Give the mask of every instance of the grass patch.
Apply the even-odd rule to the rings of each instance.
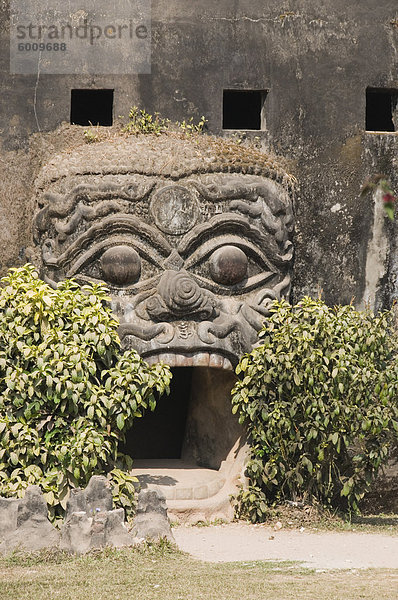
[[[86,600],[91,597],[100,600],[158,600],[242,600],[259,600],[265,598],[270,600],[313,599],[333,600],[337,598],[377,600],[391,600],[391,591],[398,585],[398,573],[393,571],[319,572],[303,568],[292,562],[268,562],[256,561],[237,563],[206,564],[192,559],[168,544],[160,546],[147,545],[137,549],[107,549],[76,557],[59,552],[43,552],[23,555],[18,553],[0,559],[0,581],[1,597],[10,600]]]

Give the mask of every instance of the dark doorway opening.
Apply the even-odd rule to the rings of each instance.
[[[398,94],[398,90],[385,89],[379,88],[368,88],[366,91],[366,131],[372,131],[393,132],[396,130],[394,125],[393,114],[397,106]]]
[[[192,375],[193,367],[172,368],[173,376],[170,387],[170,395],[162,397],[158,402],[154,412],[148,411],[143,418],[135,419],[131,430],[128,434],[123,451],[134,459],[180,459],[181,455],[185,432],[189,401],[191,396]]]
[[[114,90],[110,89],[73,89],[71,92],[71,109],[70,120],[71,124],[86,126],[92,125],[111,126],[113,122],[113,102]]]
[[[263,90],[223,90],[223,129],[262,130],[262,111],[267,92]]]

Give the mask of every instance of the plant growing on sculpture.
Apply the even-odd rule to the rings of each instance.
[[[270,318],[260,333],[260,345],[243,357],[237,368],[240,379],[232,391],[233,410],[247,427],[251,450],[251,459],[246,468],[253,493],[238,497],[238,507],[255,520],[261,520],[266,504],[287,500],[319,501],[325,505],[357,511],[359,502],[386,460],[392,443],[398,436],[398,377],[397,340],[391,333],[391,314],[386,312],[376,316],[369,312],[359,312],[351,305],[328,308],[323,301],[305,298],[294,307],[284,300],[272,305]]]
[[[123,131],[132,134],[152,134],[159,135],[168,129],[169,124],[169,120],[162,118],[158,112],[155,112],[154,115],[147,113],[144,109],[140,109],[136,106],[133,106],[129,112],[129,122],[124,126]]]
[[[86,142],[90,144],[95,143],[100,141],[100,135],[97,127],[96,131],[92,129],[85,129],[84,131],[84,135]]]
[[[120,505],[130,510],[134,491],[133,478],[125,471],[131,467],[131,459],[119,452],[118,448],[134,419],[141,416],[147,408],[155,408],[155,395],[167,391],[171,375],[168,367],[161,365],[149,366],[133,351],[121,353],[116,321],[108,305],[107,290],[103,285],[89,285],[82,287],[68,279],[53,289],[40,279],[31,265],[13,270],[1,280],[0,303],[0,496],[21,496],[28,485],[37,484],[43,488],[52,519],[63,512],[70,487],[86,485],[93,474],[108,473],[115,486],[115,494]]]
[[[191,135],[203,132],[207,122],[207,119],[202,115],[198,123],[194,123],[193,118],[194,117],[190,117],[189,119],[181,121],[176,123],[177,127],[183,132],[188,135]]]
[[[128,115],[129,119],[126,125],[123,126],[122,131],[129,134],[153,134],[158,136],[166,132],[174,131],[189,136],[202,133],[207,122],[206,118],[202,115],[198,123],[194,123],[193,116],[180,122],[171,123],[170,119],[162,118],[159,112],[156,112],[152,115],[143,109],[139,109],[137,106],[133,106],[130,110]]]

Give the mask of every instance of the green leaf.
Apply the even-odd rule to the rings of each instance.
[[[18,455],[14,452],[10,452],[10,458],[11,462],[14,466],[18,464],[19,460],[19,459]]]
[[[45,501],[51,506],[52,506],[56,503],[55,498],[54,492],[53,491],[49,491],[49,492],[43,494]]]
[[[43,301],[46,305],[50,307],[51,305],[52,307],[53,302],[51,298],[52,297],[47,296],[43,296]]]

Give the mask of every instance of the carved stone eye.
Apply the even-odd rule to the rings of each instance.
[[[101,266],[105,280],[112,284],[121,286],[134,283],[139,279],[141,272],[141,260],[139,255],[133,248],[126,246],[115,246],[105,251],[101,258]]]
[[[210,272],[213,279],[215,282],[225,285],[233,285],[239,283],[247,277],[248,265],[248,260],[246,254],[240,249],[235,246],[226,245],[217,249],[212,255],[210,259]]]

